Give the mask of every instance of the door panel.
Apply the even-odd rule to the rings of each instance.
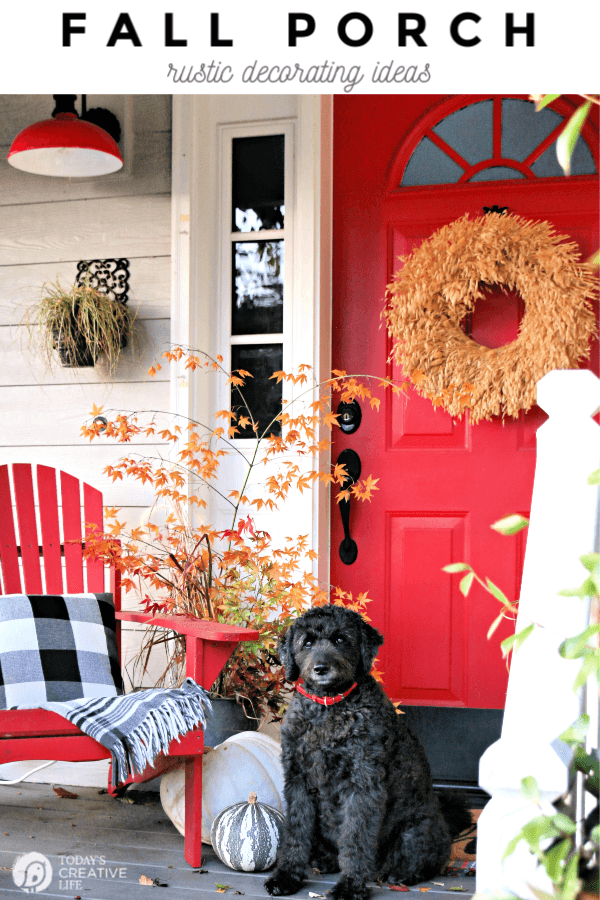
[[[467,416],[457,421],[409,388],[405,397],[384,394],[379,414],[365,404],[360,429],[350,436],[336,431],[333,458],[349,446],[361,456],[363,477],[370,473],[379,480],[380,489],[367,504],[351,504],[351,532],[359,547],[356,562],[349,567],[340,561],[338,549],[343,536],[337,503],[332,504],[331,582],[356,594],[365,590],[373,600],[367,611],[374,625],[384,632],[385,642],[379,661],[388,695],[407,704],[502,709],[508,673],[497,644],[511,632],[506,622],[489,643],[485,634],[498,612],[498,602],[476,586],[465,601],[458,589],[458,579],[440,571],[448,562],[465,560],[502,587],[509,597],[518,597],[526,536],[502,537],[489,528],[494,521],[512,512],[528,513],[535,465],[535,432],[546,417],[537,407],[515,419],[470,424]],[[414,133],[415,125],[440,98],[421,96],[335,97],[334,122],[333,366],[350,372],[403,377],[397,366],[387,361],[391,345],[380,319],[386,285],[401,263],[397,260],[440,227],[466,214],[482,216],[484,206],[507,206],[512,214],[550,221],[559,233],[570,235],[587,258],[598,245],[597,177],[487,182],[388,190],[405,137]],[[476,307],[465,327],[481,343],[496,347],[516,337],[523,300],[496,287]],[[593,348],[590,367],[598,371],[598,343]]]
[[[429,512],[406,515],[388,512],[386,557],[388,562],[389,586],[385,628],[387,634],[394,634],[397,653],[389,654],[386,674],[391,683],[401,685],[403,701],[418,699],[422,703],[455,705],[461,701],[463,694],[463,657],[465,618],[465,601],[457,586],[440,569],[450,561],[460,561],[465,555],[465,515]],[[427,629],[420,627],[425,616],[427,620]]]

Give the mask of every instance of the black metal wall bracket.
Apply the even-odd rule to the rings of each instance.
[[[81,285],[87,281],[97,291],[123,303],[127,303],[129,286],[129,260],[124,258],[111,259],[80,261],[77,264],[76,284]]]

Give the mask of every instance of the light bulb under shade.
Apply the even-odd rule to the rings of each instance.
[[[105,130],[90,122],[80,119],[72,113],[60,113],[55,118],[36,123],[22,130],[13,141],[8,156],[8,162],[17,169],[35,174],[59,177],[91,177],[116,172],[124,165],[117,143]]]

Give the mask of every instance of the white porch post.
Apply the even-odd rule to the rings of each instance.
[[[579,587],[587,575],[578,557],[598,548],[598,489],[587,484],[587,476],[600,466],[600,428],[591,417],[600,407],[600,381],[590,370],[552,371],[538,382],[538,403],[551,417],[537,432],[537,461],[517,626],[517,632],[533,621],[544,627],[535,629],[512,660],[501,739],[487,749],[480,762],[480,784],[492,797],[478,821],[477,892],[512,892],[522,899],[534,897],[527,884],[549,891],[552,886],[543,869],[538,867],[523,841],[503,864],[502,857],[508,844],[524,825],[540,812],[520,794],[521,779],[532,774],[539,782],[544,812],[552,812],[551,803],[567,789],[570,752],[556,737],[580,715],[580,698],[571,690],[580,662],[561,659],[557,650],[562,641],[584,629],[586,607],[582,599],[557,596],[560,589]]]

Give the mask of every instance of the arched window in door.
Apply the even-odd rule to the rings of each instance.
[[[556,157],[555,142],[571,110],[565,100],[536,112],[534,102],[515,97],[491,97],[471,102],[466,98],[454,98],[433,110],[413,133],[411,145],[395,162],[392,189],[429,185],[462,184],[469,182],[562,177],[563,173]],[[579,138],[572,158],[571,175],[596,175],[597,167],[585,134]]]

